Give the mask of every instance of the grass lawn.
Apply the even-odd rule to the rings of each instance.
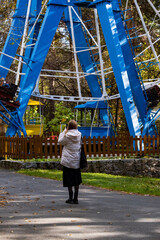
[[[83,184],[102,188],[111,190],[122,191],[128,193],[134,193],[138,194],[149,195],[160,196],[160,179],[154,178],[135,177],[119,176],[101,173],[82,173],[82,176]],[[28,175],[33,176],[47,178],[62,181],[62,171],[54,170],[20,170],[19,173]]]

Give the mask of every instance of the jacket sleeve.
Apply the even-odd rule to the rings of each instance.
[[[64,145],[65,143],[66,145],[67,139],[65,134],[65,130],[61,133],[60,134],[58,139],[58,143],[60,143]]]

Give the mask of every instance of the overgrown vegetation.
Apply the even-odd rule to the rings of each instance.
[[[55,106],[54,118],[47,122],[46,120],[45,122],[45,126],[44,124],[45,130],[45,132],[50,132],[48,131],[55,133],[53,134],[58,134],[60,131],[60,125],[63,124],[65,125],[70,120],[74,118],[74,114],[72,110],[71,109],[64,106],[63,103],[64,102],[59,102],[61,103],[56,103]]]
[[[160,179],[152,178],[137,177],[117,176],[108,174],[98,173],[82,173],[83,184],[91,186],[98,187],[111,190],[122,191],[126,193],[130,193],[148,195],[160,196]],[[62,181],[62,171],[52,170],[20,170],[19,173],[28,175],[33,176],[47,178],[55,180]]]

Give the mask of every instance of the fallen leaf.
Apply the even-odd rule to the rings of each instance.
[[[34,214],[33,212],[33,215],[37,215],[39,214],[35,212]]]
[[[109,226],[110,225],[114,224],[112,222],[108,222]]]
[[[71,220],[71,222],[77,222],[77,220]]]
[[[40,198],[35,198],[37,199],[33,199],[36,201],[40,200]]]

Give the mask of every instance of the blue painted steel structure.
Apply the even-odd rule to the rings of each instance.
[[[78,14],[79,16],[78,7],[75,6],[74,8],[77,14],[76,16],[75,12],[72,13],[72,15],[74,32],[75,38],[75,42],[77,54],[83,71],[86,73],[94,73],[95,71],[94,64],[95,64],[92,60],[85,37],[80,20],[79,19],[77,16]],[[101,97],[102,95],[102,89],[101,84],[98,80],[97,76],[95,75],[89,75],[85,77],[87,81],[89,88],[93,97]],[[66,24],[71,37],[72,37],[71,30],[71,25],[70,21],[68,8],[66,8],[64,14],[65,12],[65,16],[63,20]],[[100,116],[102,121],[104,124],[104,125],[108,125],[109,124],[109,120],[108,111],[106,110],[101,110],[100,112]],[[108,108],[108,105],[106,101],[106,109]],[[71,1],[71,3],[74,3],[76,1],[72,0]],[[82,51],[85,49],[86,49],[86,51]]]
[[[15,12],[10,30],[4,46],[3,51],[4,53],[9,55],[13,57],[15,56],[18,48],[21,42],[25,22],[25,18],[27,10],[28,0],[23,0],[25,1],[19,0],[17,0],[17,3]],[[10,68],[11,65],[13,60],[12,58],[8,58],[7,56],[3,55],[1,55],[0,60],[0,65],[4,66],[6,68]],[[0,68],[0,77],[2,77],[6,78],[8,71],[7,69]]]
[[[68,6],[74,6],[74,7],[78,15],[78,7],[97,8],[99,18],[101,25],[108,50],[113,69],[119,91],[129,130],[132,136],[140,136],[141,133],[139,121],[141,121],[144,129],[142,134],[146,134],[148,130],[150,135],[155,135],[154,126],[148,121],[150,112],[148,109],[147,103],[142,91],[137,71],[130,48],[125,31],[121,17],[118,0],[105,0],[85,1],[49,0],[46,13],[42,22],[38,22],[35,27],[31,37],[35,36],[36,40],[30,40],[29,44],[35,43],[33,50],[28,49],[26,50],[24,59],[28,65],[23,67],[23,71],[26,75],[20,79],[20,90],[18,98],[20,105],[18,109],[13,113],[11,113],[15,121],[11,121],[6,134],[12,136],[21,130],[24,134],[26,134],[22,119],[33,90],[52,42],[60,21],[62,18],[66,23],[70,33],[70,23],[69,19]],[[17,6],[8,38],[4,47],[3,52],[14,57],[16,55],[17,49],[20,43],[24,26],[28,2],[28,0],[17,0]],[[84,49],[87,45],[83,30],[80,21],[74,12],[73,15],[73,22],[76,46],[78,50]],[[79,52],[78,57],[84,72],[91,73],[95,71],[94,66],[88,50],[84,52]],[[101,88],[95,75],[91,75],[86,77],[92,96],[101,97]],[[40,11],[42,0],[32,0],[30,19],[30,29]],[[0,64],[6,68],[10,68],[13,59],[9,59],[5,55],[1,55]],[[108,124],[109,118],[106,110],[101,110],[101,119],[105,120],[105,124]],[[8,70],[0,68],[0,73],[1,77],[6,77]],[[19,35],[15,44],[10,44],[13,40],[13,34]],[[138,109],[139,116],[136,114]]]

